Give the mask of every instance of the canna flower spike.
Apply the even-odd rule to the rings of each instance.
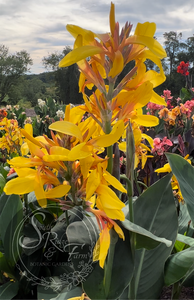
[[[94,84],[100,92],[104,94],[107,102],[111,101],[128,83],[136,74],[141,65],[147,58],[153,61],[160,68],[160,73],[153,71],[146,72],[144,81],[151,80],[154,87],[162,83],[165,79],[160,60],[166,56],[166,52],[154,37],[156,27],[155,23],[151,23],[147,22],[142,24],[138,23],[134,35],[130,36],[132,25],[127,22],[123,28],[119,31],[119,23],[115,21],[115,7],[113,3],[111,3],[110,14],[110,33],[98,34],[74,25],[67,25],[67,29],[74,38],[75,38],[74,49],[63,58],[59,63],[59,67],[66,67],[71,65],[77,63],[81,72],[79,85],[81,93],[84,93],[85,86],[91,89]],[[117,88],[115,88],[115,83],[118,76],[129,62],[136,60],[136,65],[124,78]],[[159,102],[163,101],[154,94],[152,94],[152,100]],[[104,79],[108,79],[109,83],[109,89],[106,88]],[[140,85],[139,84],[138,80],[135,80],[135,87]],[[90,56],[90,61],[86,60]],[[133,83],[130,88],[134,88]]]

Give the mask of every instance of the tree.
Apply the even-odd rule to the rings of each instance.
[[[169,66],[169,74],[171,79],[172,70],[176,63],[177,53],[180,52],[180,49],[187,48],[187,44],[182,42],[181,43],[182,33],[179,33],[172,31],[168,32],[165,32],[163,35],[165,39],[164,43],[165,47],[165,48],[170,65]]]
[[[189,62],[194,64],[194,34],[193,36],[188,38],[187,40],[187,44],[188,48],[187,47],[188,55],[188,60]]]
[[[31,102],[32,106],[38,105],[37,104],[37,100],[40,98],[45,98],[46,88],[44,83],[39,79],[35,77],[36,78],[29,79],[25,79],[23,82],[22,98],[26,101]]]
[[[71,51],[71,47],[67,47],[60,53],[56,52],[48,55],[48,56],[43,58],[42,63],[43,61],[43,64],[47,70],[51,70],[55,73],[55,77],[56,95],[59,101],[63,102],[65,104],[71,103],[75,104],[79,104],[83,101],[82,96],[79,92],[78,84],[79,76],[79,72],[78,68],[76,64],[70,66],[66,68],[59,68],[58,65],[60,60]]]
[[[18,85],[22,75],[29,71],[30,70],[29,66],[32,65],[32,61],[28,53],[24,50],[17,52],[14,54],[9,54],[9,48],[4,45],[0,45],[0,104],[1,104],[7,95],[9,98],[9,91],[10,93],[12,87]]]

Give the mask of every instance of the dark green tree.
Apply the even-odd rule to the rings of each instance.
[[[30,79],[26,79],[23,81],[22,90],[22,98],[24,101],[28,101],[31,102],[32,106],[33,106],[37,105],[37,101],[39,98],[43,99],[45,98],[46,88],[44,83],[39,79],[35,77],[36,78]]]
[[[80,104],[83,100],[82,96],[79,92],[78,82],[79,78],[79,72],[78,68],[76,64],[70,66],[66,68],[59,68],[58,65],[60,60],[67,54],[71,51],[71,47],[67,47],[60,53],[56,52],[48,55],[48,56],[43,58],[42,63],[43,61],[43,64],[47,70],[51,70],[54,72],[55,76],[56,95],[56,99],[65,104],[71,103],[76,104]]]
[[[32,61],[29,54],[24,50],[17,52],[14,54],[9,54],[9,48],[4,45],[0,45],[0,105],[5,99],[5,97],[9,98],[12,91],[13,87],[19,85],[21,78],[22,74],[23,75],[30,70],[30,65],[32,65]]]
[[[173,70],[176,66],[177,58],[177,54],[182,50],[180,49],[185,49],[187,48],[187,44],[183,42],[181,42],[182,36],[182,32],[178,33],[174,31],[169,31],[171,32],[165,32],[163,35],[165,39],[164,43],[166,52],[167,54],[167,58],[169,61],[169,72],[170,78],[171,80],[171,75]]]

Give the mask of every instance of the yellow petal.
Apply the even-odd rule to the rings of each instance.
[[[171,168],[169,163],[166,164],[161,168],[155,170],[155,172],[160,173],[166,173],[166,172],[170,173],[171,172]]]
[[[156,24],[154,22],[150,23],[151,22],[146,22],[144,23],[138,23],[136,27],[134,35],[140,35],[144,36],[153,37],[155,33],[156,29]]]
[[[118,140],[122,135],[124,131],[124,122],[121,120],[114,125],[114,126],[110,134],[106,134],[100,137],[98,137],[95,139],[91,140],[92,144],[93,144],[100,147],[107,147],[111,145],[112,145],[118,141]]]
[[[40,158],[41,158],[45,155],[43,151],[40,150],[40,147],[39,147],[33,143],[29,141],[27,141],[28,146],[31,154],[33,155],[31,156],[36,156]]]
[[[118,190],[124,193],[127,193],[127,191],[120,182],[121,181],[119,181],[113,176],[108,172],[106,170],[103,175],[103,176],[108,183]]]
[[[34,184],[35,176],[29,176],[25,177],[19,177],[11,180],[7,182],[4,188],[4,192],[8,195],[15,194],[20,195],[27,194],[33,191],[34,191]]]
[[[41,207],[46,207],[47,205],[47,201],[45,193],[43,186],[43,183],[40,175],[37,171],[37,173],[34,180],[34,190],[36,198],[38,202]]]
[[[29,148],[27,143],[26,142],[22,144],[20,149],[21,149],[22,156],[26,156],[29,152]]]
[[[87,180],[86,187],[86,200],[89,200],[93,195],[100,183],[100,178],[99,174],[96,169],[92,171],[91,172]]]
[[[153,139],[149,136],[145,134],[141,134],[142,137],[147,140],[152,148],[154,147],[153,143]]]
[[[54,123],[52,123],[49,127],[49,129],[52,130],[65,134],[73,136],[77,138],[78,138],[78,140],[82,141],[82,135],[80,129],[74,124],[70,122],[66,121],[58,121]]]
[[[99,264],[102,269],[104,266],[105,260],[108,253],[108,251],[110,244],[110,236],[109,231],[107,227],[107,225],[101,233],[100,232],[100,237],[95,246],[94,249],[93,253],[95,254],[93,258],[94,262],[95,261],[99,260]]]
[[[41,159],[37,158],[30,158],[20,157],[16,157],[14,158],[9,161],[7,161],[10,165],[17,168],[18,166],[18,168],[27,167],[33,167],[37,166],[42,165],[42,163]]]
[[[79,124],[82,118],[82,117],[84,114],[85,113],[83,109],[81,109],[81,105],[79,106],[78,106],[71,108],[70,112],[69,121],[72,123],[77,124],[77,123]]]
[[[45,192],[46,198],[60,198],[67,194],[69,191],[71,187],[70,185],[60,185],[56,187],[53,187],[55,188],[49,190]]]
[[[168,106],[167,105],[167,104],[164,98],[163,98],[153,91],[152,92],[152,96],[150,100],[150,102],[160,105]]]
[[[113,221],[114,226],[114,230],[116,231],[120,238],[123,238],[121,239],[125,240],[125,237],[123,232],[119,225],[115,222]]]
[[[87,30],[76,25],[67,24],[66,27],[66,28],[75,39],[76,39],[78,35],[82,36],[85,41],[86,42],[88,43],[93,41],[94,40],[94,36],[95,36],[93,32],[89,30]]]
[[[151,37],[145,36],[135,35],[127,38],[126,43],[127,45],[132,44],[138,44],[143,45],[149,48],[155,55],[161,59],[167,56],[165,51],[158,41]]]
[[[79,160],[81,169],[81,172],[83,176],[83,178],[86,178],[88,175],[90,169],[94,161],[94,158],[91,156],[86,157],[88,158],[81,159]]]
[[[103,207],[105,207],[109,209],[117,209],[119,210],[126,206],[125,205],[117,196],[114,192],[113,190],[112,190],[107,186],[100,184],[96,190],[97,194],[100,196]]]
[[[114,62],[113,60],[113,65],[108,75],[108,76],[113,78],[117,76],[118,74],[122,72],[124,65],[124,60],[122,54],[118,49],[115,53]]]
[[[91,147],[89,147],[85,146],[86,143],[84,142],[80,144],[79,144],[72,148],[68,155],[68,160],[70,161],[74,161],[80,159],[87,158],[85,157],[91,156]]]
[[[105,197],[103,195],[99,195],[96,200],[96,204],[97,208],[98,208],[106,213],[107,216],[112,219],[119,220],[123,221],[125,218],[125,216],[121,209],[114,209],[106,208],[108,207],[104,205]]]
[[[159,119],[157,117],[149,115],[136,115],[137,116],[133,116],[131,119],[135,121],[138,125],[141,125],[146,127],[150,127],[157,126],[159,123]]]
[[[69,153],[71,151],[67,149],[59,146],[54,146],[50,148],[50,155],[60,155],[67,156]]]
[[[31,124],[27,123],[26,125],[25,123],[24,129],[26,132],[32,136],[33,136],[33,128]]]
[[[37,172],[35,169],[27,168],[15,168],[15,170],[18,176],[21,177],[31,176],[35,176]]]
[[[125,152],[126,152],[126,142],[125,141],[120,143],[119,144],[119,150]]]
[[[69,121],[70,115],[70,104],[68,105],[66,105],[65,112],[64,122],[65,121]]]
[[[43,155],[43,160],[46,162],[55,162],[62,161],[66,161],[68,160],[68,156],[60,155],[45,155],[44,157]]]
[[[39,143],[37,139],[36,139],[26,131],[24,129],[20,129],[21,133],[30,141],[41,148],[43,147],[42,144]]]
[[[104,52],[103,48],[102,48],[95,46],[86,45],[75,49],[70,52],[60,61],[59,66],[60,67],[67,67],[84,59],[91,56]]]

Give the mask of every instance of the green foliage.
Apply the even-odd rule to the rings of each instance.
[[[77,65],[75,64],[66,68],[59,68],[58,65],[59,61],[67,54],[71,51],[71,47],[66,47],[63,51],[62,53],[53,53],[48,56],[43,58],[43,64],[47,69],[51,69],[53,70],[55,75],[56,99],[57,100],[65,104],[69,104],[70,103],[75,104],[79,104],[83,102],[83,100],[82,96],[79,92],[78,82],[79,78],[79,73]]]
[[[134,216],[136,224],[152,232],[159,237],[164,237],[167,239],[172,241],[172,245],[168,247],[161,243],[157,248],[150,250],[143,249],[136,252],[135,261],[135,268],[137,299],[157,299],[160,295],[163,284],[163,271],[165,262],[171,252],[174,243],[176,239],[178,220],[173,196],[170,184],[171,175],[167,175],[147,189],[134,203]]]
[[[41,80],[37,78],[34,78],[30,80],[24,80],[23,85],[22,98],[26,101],[30,101],[32,106],[35,106],[37,102],[37,99],[44,97],[45,92],[46,94],[46,89],[45,85]]]
[[[55,100],[50,97],[49,98],[44,101],[45,100],[39,99],[38,100],[38,105],[35,106],[34,109],[37,116],[34,118],[33,123],[33,132],[35,136],[39,136],[40,135],[45,134],[50,137],[50,134],[49,125],[55,121],[59,121],[61,116],[62,119],[64,117],[65,109],[66,106],[62,104],[63,105],[58,104]]]
[[[16,52],[15,54],[9,54],[9,50],[5,45],[1,45],[0,48],[0,105],[4,100],[7,95],[10,98],[13,93],[12,89],[14,85],[15,89],[19,83],[20,85],[21,75],[25,74],[25,72],[29,71],[29,66],[32,65],[32,61],[30,58],[29,54],[25,51]]]
[[[194,204],[193,206],[194,198],[193,199],[194,191],[193,181],[194,175],[194,168],[183,158],[180,155],[168,153],[169,154],[166,154],[168,160],[173,173],[177,179],[180,186],[181,192],[183,196],[185,202],[187,206],[188,212],[191,218],[192,223],[194,224]]]
[[[180,92],[180,97],[183,103],[184,103],[188,100],[190,100],[192,96],[191,93],[188,89],[184,88],[182,88]]]

